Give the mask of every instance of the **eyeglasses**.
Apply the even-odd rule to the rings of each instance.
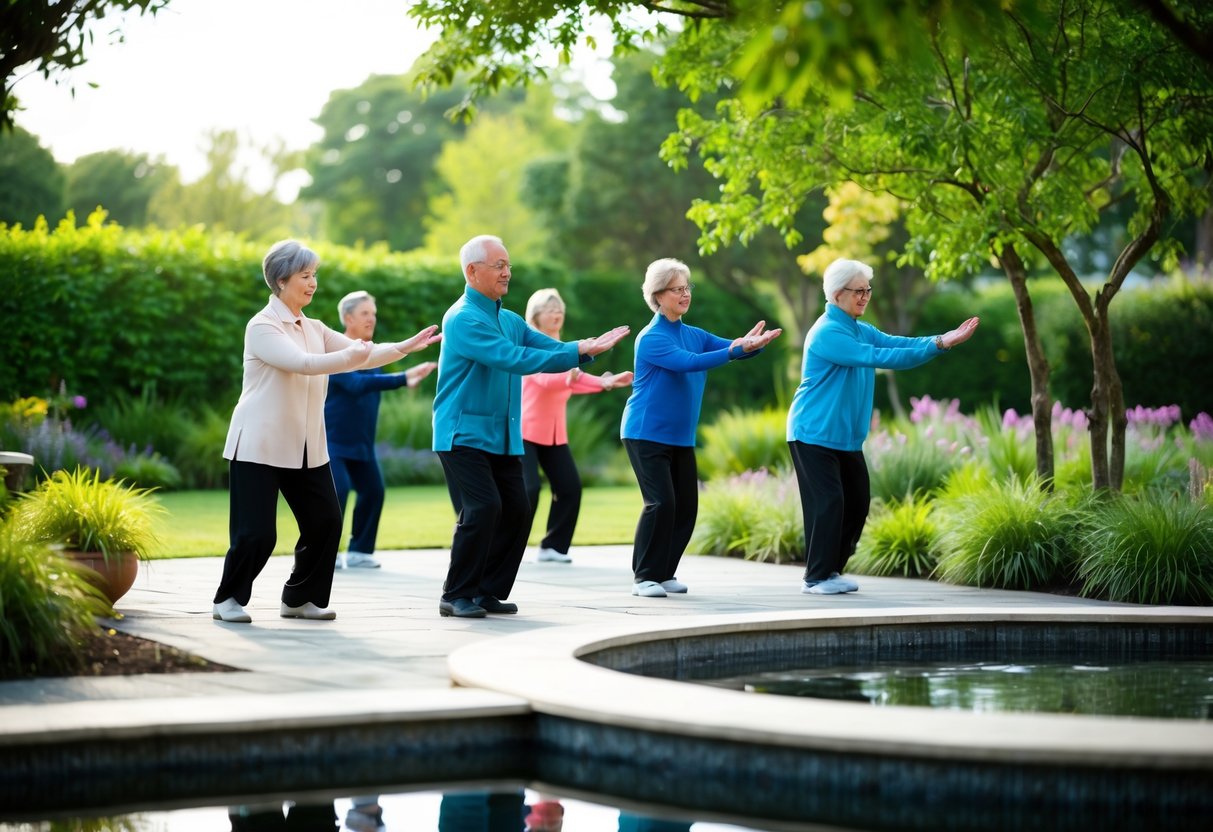
[[[871,287],[854,289],[855,288],[843,287],[843,290],[852,292],[861,297],[866,297],[871,296],[873,291]]]
[[[492,269],[498,271],[512,270],[510,262],[506,260],[500,260],[493,263],[488,263],[484,261],[474,261],[478,264],[487,266]]]
[[[684,286],[678,287],[667,287],[664,291],[674,293],[680,296],[686,296],[691,294],[694,289],[694,283],[689,283]]]

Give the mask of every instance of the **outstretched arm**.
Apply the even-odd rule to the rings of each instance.
[[[782,329],[778,328],[765,331],[766,321],[759,321],[746,335],[733,341],[731,347],[740,346],[745,353],[750,353],[763,348],[782,333]]]
[[[623,325],[612,329],[595,338],[583,339],[578,343],[579,354],[593,356],[598,355],[610,349],[630,333],[630,327]]]

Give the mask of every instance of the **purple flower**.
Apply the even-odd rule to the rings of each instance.
[[[1199,440],[1213,440],[1213,418],[1206,412],[1201,411],[1192,421],[1189,426],[1191,433]]]
[[[85,409],[88,403],[86,397],[82,395],[77,395],[72,398],[72,404],[75,409]]]

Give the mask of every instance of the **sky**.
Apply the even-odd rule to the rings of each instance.
[[[321,129],[313,123],[333,90],[356,87],[372,74],[405,74],[435,36],[418,28],[406,13],[408,0],[173,0],[157,15],[106,17],[95,28],[95,41],[83,66],[45,81],[36,71],[20,75],[13,91],[26,109],[16,114],[16,123],[37,136],[61,164],[96,151],[115,149],[143,152],[177,166],[188,183],[205,172],[205,135],[212,129],[235,129],[248,147],[284,142],[287,149],[303,149],[323,137]],[[248,157],[251,181],[260,188],[268,185],[269,174]],[[114,44],[110,31],[120,24],[126,41]]]

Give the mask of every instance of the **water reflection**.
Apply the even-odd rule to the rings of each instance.
[[[780,670],[705,681],[710,685],[751,692],[870,703],[874,705],[899,705],[979,712],[1036,712],[1087,715],[1146,717],[1171,719],[1210,720],[1213,709],[1213,660],[1140,661],[1129,664],[1075,664],[1071,662],[969,663],[868,664],[862,667],[816,667]]]

